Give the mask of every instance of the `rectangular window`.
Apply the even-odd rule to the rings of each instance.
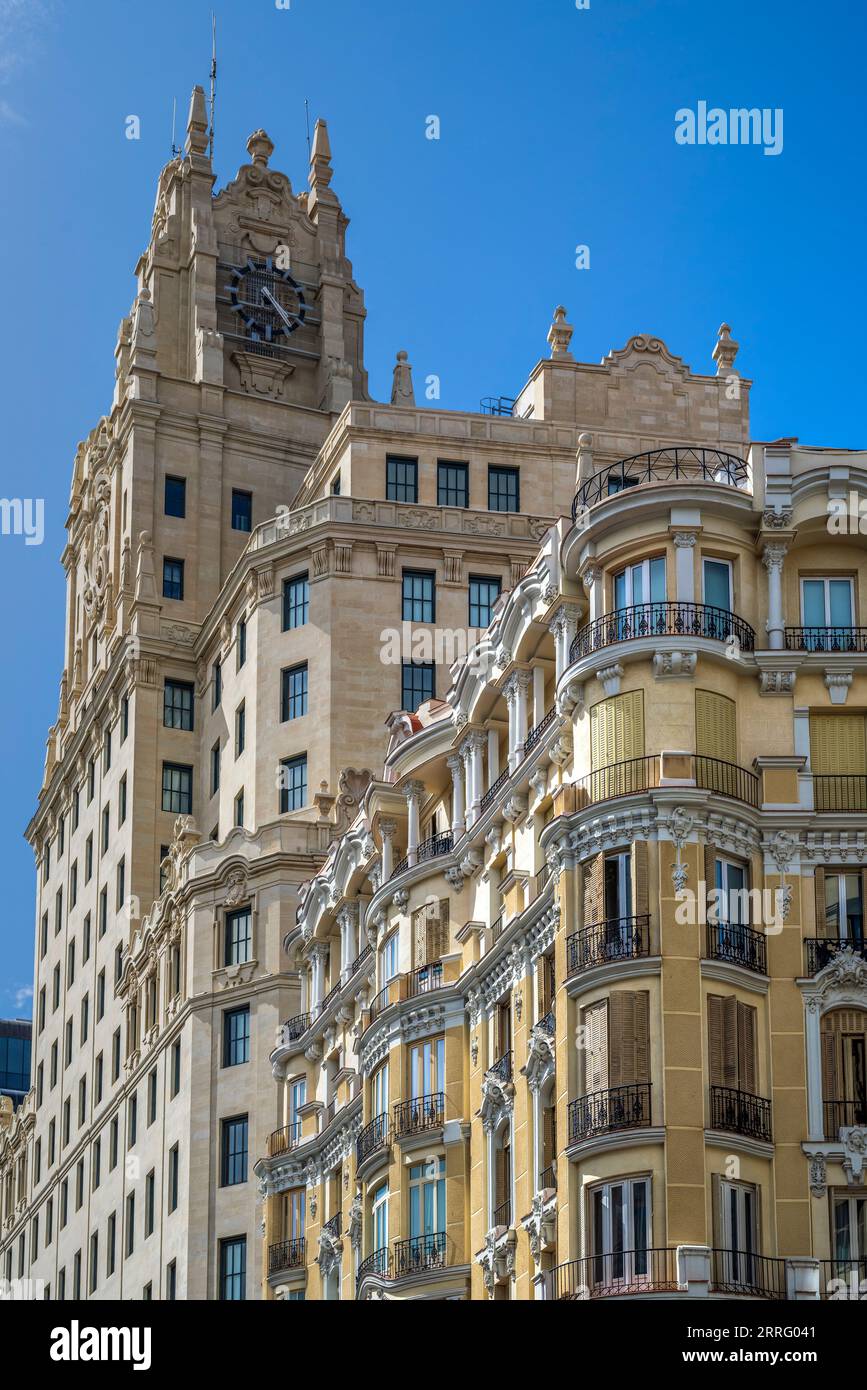
[[[67,989],[73,985],[75,977],[75,942],[73,938],[68,944],[67,951]]]
[[[408,503],[418,503],[418,464],[416,459],[388,456],[386,462],[386,500]]]
[[[144,1231],[145,1239],[153,1233],[155,1216],[155,1171],[151,1170],[146,1176],[145,1191],[145,1208]]]
[[[246,717],[245,702],[242,702],[235,711],[235,758],[239,757],[243,753],[245,746],[246,722]]]
[[[250,1011],[248,1005],[237,1009],[229,1010],[224,1013],[223,1048],[223,1065],[227,1067],[249,1062],[250,1057]]]
[[[88,805],[92,802],[95,792],[95,759],[91,757],[88,763],[87,788],[87,793]]]
[[[101,824],[101,854],[103,855],[107,852],[110,842],[110,805],[108,802],[102,811]]]
[[[157,1079],[157,1072],[155,1068],[148,1074],[147,1095],[147,1123],[149,1128],[156,1121],[157,1115],[157,1098],[158,1094]]]
[[[221,1167],[221,1186],[228,1186],[241,1184],[247,1182],[248,1140],[248,1118],[244,1115],[222,1121]]]
[[[92,1189],[95,1190],[99,1188],[101,1180],[101,1141],[98,1137],[94,1144],[92,1152]]]
[[[59,933],[61,929],[63,920],[63,891],[60,887],[55,894],[55,936]]]
[[[101,889],[99,901],[99,925],[98,929],[100,938],[104,936],[107,930],[107,905],[108,901],[107,894],[107,885]]]
[[[80,1013],[80,1043],[83,1044],[87,1041],[89,1030],[89,995],[85,994],[81,1002]]]
[[[282,627],[284,631],[294,629],[306,624],[308,620],[309,598],[309,588],[308,575],[306,572],[283,582],[283,590]]]
[[[73,908],[77,905],[78,885],[78,866],[76,861],[72,866],[70,874],[70,907]]]
[[[235,826],[243,828],[244,824],[244,789],[242,788],[236,796],[234,805],[235,811],[234,822]]]
[[[402,578],[402,617],[403,621],[433,623],[435,619],[435,574],[427,572],[404,570]]]
[[[112,1082],[116,1081],[119,1077],[121,1064],[121,1030],[118,1028],[113,1035],[112,1040]]]
[[[804,636],[806,649],[816,651],[847,651],[854,620],[854,587],[851,578],[816,578],[801,578],[801,601],[803,626],[809,630]]]
[[[589,1197],[592,1253],[594,1258],[588,1270],[592,1288],[598,1290],[622,1282],[637,1282],[650,1275],[649,1252],[651,1245],[650,1181],[647,1177],[633,1180],[607,1183],[591,1189]]]
[[[302,755],[281,761],[279,808],[281,814],[301,809],[307,804],[307,755]]]
[[[488,510],[500,512],[520,512],[519,480],[519,469],[512,467],[489,466],[488,475]]]
[[[48,942],[48,912],[45,912],[42,918],[40,936],[40,959],[44,958],[47,952]]]
[[[83,935],[82,956],[83,962],[88,962],[91,951],[91,917],[89,913],[84,917],[83,928]]]
[[[177,1267],[176,1260],[172,1260],[166,1267],[166,1292],[165,1296],[167,1301],[175,1301],[177,1296]]]
[[[91,833],[87,839],[85,846],[85,882],[89,882],[92,876],[93,866],[93,837]]]
[[[129,723],[129,698],[125,696],[121,699],[120,716],[120,742],[123,743],[128,735]],[[77,804],[76,806],[76,825],[77,823]]]
[[[173,1099],[180,1092],[181,1068],[181,1043],[179,1039],[172,1045],[171,1062],[171,1081],[170,1098]]]
[[[116,910],[120,911],[125,901],[125,859],[122,857],[117,866],[116,873]]]
[[[246,1297],[246,1236],[220,1240],[220,1280],[219,1297],[221,1301],[243,1301]]]
[[[117,1220],[116,1213],[112,1213],[108,1219],[106,1259],[106,1276],[109,1277],[115,1272],[116,1232]]]
[[[421,704],[434,698],[435,694],[435,664],[409,662],[402,665],[401,709],[413,714]]]
[[[252,959],[252,916],[249,907],[226,913],[225,928],[225,965],[234,965],[246,963]]]
[[[233,489],[232,493],[231,516],[231,528],[243,532],[250,532],[252,528],[252,494],[249,492]]]
[[[159,892],[161,896],[165,890],[167,881],[169,846],[162,843],[160,847],[159,858]]]
[[[500,597],[501,589],[501,579],[481,576],[471,576],[469,582],[469,627],[483,629],[488,627],[492,620],[494,607]]]
[[[127,1149],[130,1150],[134,1147],[137,1141],[137,1124],[138,1102],[137,1094],[133,1094],[128,1101],[127,1114]]]
[[[111,732],[110,728],[106,728],[103,739],[103,772],[106,773],[110,770],[112,749]]]
[[[184,560],[169,558],[164,558],[163,567],[163,585],[162,594],[165,599],[182,600],[184,596]]]
[[[446,1211],[445,1204],[445,1158],[410,1166],[409,1177],[409,1197],[410,1237],[416,1241],[426,1237],[442,1236],[442,1250],[445,1250]],[[440,1241],[428,1241],[428,1245],[439,1253]]]
[[[135,1192],[128,1193],[126,1201],[126,1243],[125,1248],[126,1256],[129,1257],[133,1254],[135,1245]]]
[[[240,669],[246,663],[247,649],[247,626],[246,619],[242,618],[237,624],[236,633],[236,655],[237,669]]]
[[[219,790],[220,782],[220,745],[219,740],[213,746],[211,750],[211,795],[214,795]]]
[[[192,813],[192,788],[193,768],[189,766],[163,762],[162,768],[162,810],[175,815]]]
[[[125,824],[127,810],[127,778],[124,774],[119,784],[118,813],[118,826]]]
[[[100,1052],[97,1056],[95,1062],[95,1104],[99,1105],[103,1096],[104,1072],[104,1063],[103,1054]]]
[[[439,506],[467,508],[469,504],[468,466],[464,463],[438,461],[437,472],[438,495],[437,500]]]
[[[80,788],[76,787],[73,792],[72,799],[72,831],[74,832],[78,829],[80,817]]]
[[[165,476],[164,511],[166,516],[181,518],[185,518],[186,482],[184,478],[173,476]]]
[[[188,731],[192,731],[194,726],[194,687],[192,683],[166,679],[164,686],[164,701],[163,722],[165,727]]]
[[[212,702],[213,711],[220,707],[222,697],[222,668],[221,661],[217,660],[213,665],[212,672],[213,693]]]
[[[169,1215],[176,1210],[178,1203],[179,1179],[179,1145],[175,1144],[169,1152],[168,1179],[168,1187],[167,1198]]]
[[[284,722],[304,716],[308,713],[308,667],[306,662],[293,667],[284,669],[281,673],[281,721]]]

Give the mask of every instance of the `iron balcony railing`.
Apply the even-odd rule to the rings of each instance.
[[[313,1008],[312,1021],[316,1020],[324,1014],[340,993],[342,984],[338,981],[324,997],[317,1007]]]
[[[711,1282],[710,1287],[713,1292],[733,1296],[743,1296],[784,1301],[787,1296],[786,1261],[781,1258],[762,1256],[748,1250],[711,1249]]]
[[[395,1242],[392,1268],[394,1278],[398,1279],[430,1270],[444,1268],[446,1264],[446,1232],[436,1232]]]
[[[618,1130],[646,1127],[651,1124],[651,1083],[634,1083],[587,1094],[571,1102],[568,1108],[569,1141],[573,1143]]]
[[[598,617],[579,631],[570,646],[570,662],[575,662],[598,651],[623,642],[643,638],[675,637],[684,638],[703,638],[726,643],[734,636],[743,651],[754,651],[756,634],[750,625],[730,611],[702,603],[675,601],[656,601],[629,606]]]
[[[375,1153],[388,1148],[389,1144],[389,1117],[387,1113],[381,1113],[372,1120],[359,1134],[356,1141],[356,1166],[360,1167],[364,1161]]]
[[[389,1005],[391,998],[391,980],[373,997],[368,1006],[368,1026],[372,1024]]]
[[[867,1096],[851,1099],[831,1099],[823,1100],[824,1123],[825,1140],[837,1141],[842,1128],[858,1127],[867,1125]]]
[[[555,721],[557,714],[556,707],[552,707],[544,716],[537,725],[532,728],[526,738],[524,746],[525,755],[530,753],[535,746],[540,742],[546,731]]]
[[[306,1259],[306,1239],[302,1237],[278,1242],[269,1247],[268,1258],[269,1275],[295,1268],[304,1266]]]
[[[301,1139],[301,1121],[296,1121],[289,1125],[284,1126],[271,1133],[267,1142],[267,1153],[269,1157],[277,1157],[287,1152],[299,1143]]]
[[[817,812],[867,812],[867,774],[813,774],[814,807]]]
[[[516,399],[503,396],[490,396],[480,399],[480,412],[484,415],[513,417]]]
[[[736,1133],[758,1140],[772,1142],[771,1101],[731,1087],[710,1085],[710,1124],[712,1129]]]
[[[555,1163],[545,1167],[540,1174],[539,1181],[541,1191],[557,1191],[557,1172]]]
[[[283,1024],[283,1030],[284,1042],[288,1043],[295,1041],[303,1035],[309,1029],[311,1022],[311,1015],[309,1012],[293,1017]]]
[[[806,975],[813,976],[829,964],[840,951],[849,950],[867,961],[867,940],[863,938],[805,938]]]
[[[414,1098],[408,1101],[397,1103],[394,1107],[394,1136],[400,1138],[442,1128],[444,1123],[444,1093],[438,1092]]]
[[[350,976],[354,976],[363,966],[369,960],[373,953],[373,948],[368,945],[356,958],[353,962],[350,968]]]
[[[587,774],[575,783],[579,798],[589,805],[657,788],[660,784],[660,754],[651,754],[608,765]],[[760,790],[759,777],[736,764],[698,754],[690,754],[690,769],[696,786],[743,802],[757,808],[760,803]]]
[[[498,777],[488,790],[484,794],[481,799],[480,806],[480,812],[483,813],[494,801],[500,791],[508,781],[511,775],[511,769],[507,767]]]
[[[570,976],[596,966],[622,960],[649,956],[650,920],[648,913],[635,916],[611,919],[590,925],[571,935],[566,939],[567,957],[567,971]]]
[[[359,1264],[356,1279],[357,1288],[364,1278],[371,1275],[389,1280],[392,1276],[392,1260],[390,1247],[385,1246],[374,1251]]]
[[[493,1228],[503,1227],[507,1228],[511,1227],[512,1222],[511,1209],[511,1197],[507,1197],[504,1201],[500,1203],[494,1208],[492,1216]]]
[[[451,832],[446,832],[429,837],[418,845],[415,851],[415,864],[419,864],[428,860],[451,853],[453,846],[453,837]],[[402,873],[410,866],[410,856],[408,852],[394,867],[391,876],[393,878]]]
[[[677,1252],[674,1248],[645,1248],[591,1255],[556,1266],[550,1273],[553,1300],[569,1301],[678,1291]]]
[[[443,967],[442,962],[434,962],[417,968],[407,976],[407,995],[412,998],[443,987]]]
[[[322,1233],[334,1239],[339,1239],[342,1233],[342,1213],[338,1212],[323,1224]]]
[[[695,753],[693,757],[693,769],[696,786],[702,789],[718,793],[758,808],[760,801],[760,784],[758,776],[737,764]]]
[[[785,633],[786,649],[792,651],[827,653],[867,653],[867,627],[787,627]]]
[[[863,1301],[867,1287],[867,1257],[820,1260],[820,1299],[830,1301],[844,1300]]]
[[[766,934],[753,930],[746,925],[718,922],[707,924],[707,959],[739,965],[756,973],[767,974]]]
[[[551,1037],[555,1036],[555,1031],[556,1023],[554,1010],[550,1009],[538,1020],[537,1027]]]
[[[749,471],[747,463],[739,457],[711,448],[674,447],[649,451],[617,462],[597,472],[580,487],[573,503],[572,516],[576,519],[578,512],[626,489],[644,484],[665,483],[693,483],[698,481],[749,491]]]
[[[505,919],[504,914],[501,913],[492,924],[491,929],[491,936],[492,944],[496,942],[503,933]]]
[[[506,1082],[511,1081],[513,1072],[513,1055],[512,1051],[507,1051],[488,1068],[488,1074],[501,1082]]]

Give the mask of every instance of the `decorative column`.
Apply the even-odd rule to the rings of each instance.
[[[341,935],[341,975],[347,975],[358,954],[357,943],[358,903],[344,904],[339,914],[339,920]]]
[[[541,666],[535,666],[532,671],[533,691],[533,727],[537,726],[542,720],[546,712],[544,695],[545,685],[545,669]]]
[[[405,784],[403,790],[407,801],[408,811],[407,857],[410,867],[416,863],[416,852],[418,847],[420,834],[420,802],[425,790],[423,782],[417,780],[413,780]]]
[[[518,762],[523,758],[528,729],[528,694],[531,678],[531,673],[524,671],[515,672],[513,677],[516,687],[516,750]]]
[[[311,1011],[317,1009],[321,1003],[325,993],[325,967],[328,955],[328,947],[323,943],[317,943],[311,948],[312,970],[312,988]]]
[[[487,756],[488,790],[492,787],[500,775],[499,762],[499,731],[495,728],[489,728],[487,735]]]
[[[676,575],[676,598],[679,603],[694,603],[696,599],[694,553],[698,537],[694,531],[678,531],[673,534],[673,541],[675,549]]]
[[[785,642],[785,620],[783,606],[782,579],[783,566],[788,547],[784,544],[775,541],[764,546],[762,559],[768,575],[768,617],[766,625],[770,650],[784,650]]]
[[[379,822],[379,830],[382,841],[381,864],[383,885],[389,880],[393,872],[393,838],[397,828],[396,821],[386,819]]]
[[[575,605],[563,604],[556,611],[548,629],[555,641],[556,663],[556,680],[559,681],[570,663],[570,648],[576,634],[579,617],[579,610]]]
[[[480,731],[474,731],[468,735],[463,744],[461,750],[466,762],[466,775],[467,823],[469,827],[479,818],[482,795],[484,790],[483,771],[483,750],[487,741],[487,735]]]
[[[601,567],[590,565],[583,573],[581,577],[590,602],[589,621],[592,622],[603,615],[604,598],[603,589],[603,571]]]
[[[456,841],[465,831],[465,820],[464,777],[463,760],[458,752],[447,758],[446,763],[452,778],[452,810],[451,825],[453,837]]]

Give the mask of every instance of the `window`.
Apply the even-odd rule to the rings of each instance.
[[[120,911],[125,901],[125,859],[122,857],[117,866],[116,873],[116,910]]]
[[[861,1280],[865,1278],[867,1258],[867,1197],[861,1193],[852,1195],[841,1193],[832,1196],[832,1226],[833,1258],[842,1267],[833,1271],[834,1278],[845,1280],[848,1289],[853,1265],[857,1266],[858,1272],[859,1292],[864,1289]]]
[[[129,700],[128,696],[124,696],[121,701],[120,714],[120,742],[123,743],[128,735],[129,723]],[[77,824],[77,799],[76,801],[76,826]]]
[[[646,559],[628,567],[614,575],[614,606],[616,610],[622,610],[640,605],[662,602],[666,600],[666,557],[656,557],[651,559]],[[641,622],[652,624],[655,616],[652,610],[649,615],[645,615]],[[665,622],[665,614],[661,613],[662,618]]]
[[[224,1012],[223,1035],[223,1065],[228,1067],[248,1062],[250,1058],[250,1014],[249,1005]]]
[[[84,1160],[82,1159],[77,1162],[76,1169],[75,1202],[75,1211],[80,1210],[84,1199]]]
[[[180,1092],[181,1068],[181,1043],[179,1039],[172,1045],[171,1060],[171,1079],[170,1098],[173,1099]]]
[[[598,1098],[598,1093],[625,1087],[634,1119],[650,1123],[650,1058],[649,995],[647,991],[630,991],[620,990],[582,1010],[585,1046],[583,1050],[583,1090],[588,1100],[580,1119],[592,1128],[596,1121],[597,1111],[606,1116],[608,1100]]]
[[[64,1065],[67,1069],[71,1063],[73,1052],[73,1029],[72,1018],[66,1020],[65,1031]]]
[[[290,1134],[295,1141],[301,1137],[302,1127],[302,1119],[300,1111],[306,1103],[306,1078],[293,1081],[290,1087],[289,1104]]]
[[[817,929],[821,938],[834,942],[849,941],[858,951],[864,942],[864,879],[861,872],[823,871],[820,866],[816,872]],[[833,949],[830,945],[822,964],[827,964]]]
[[[172,1260],[166,1267],[166,1301],[175,1301],[177,1296],[177,1267],[176,1260]]]
[[[242,618],[237,624],[236,633],[236,655],[237,669],[240,669],[246,663],[247,649],[247,626],[246,619]]]
[[[382,947],[381,970],[381,979],[383,986],[398,973],[399,947],[399,932],[393,932],[387,939]]]
[[[52,1044],[50,1062],[50,1086],[52,1090],[56,1086],[58,1077],[58,1042],[56,1041]]]
[[[757,1012],[754,1007],[740,1002],[733,996],[708,995],[709,1065],[711,1086],[755,1095],[757,1090],[757,1069],[756,1060]],[[723,1098],[723,1116],[727,1114]]]
[[[225,938],[225,965],[233,965],[247,963],[252,957],[252,928],[251,909],[245,908],[226,914]]]
[[[168,870],[167,863],[169,852],[169,845],[161,844],[159,854],[159,891],[160,895],[164,892],[166,887]]]
[[[502,512],[518,512],[520,508],[519,485],[519,469],[511,467],[488,466],[488,510]]]
[[[88,805],[92,802],[95,792],[95,759],[91,757],[88,763],[87,793]]]
[[[82,1254],[80,1250],[75,1253],[73,1263],[73,1278],[72,1295],[74,1301],[79,1301],[81,1297]]]
[[[61,1184],[60,1192],[59,1215],[59,1229],[65,1229],[68,1219],[68,1179],[65,1177]]]
[[[93,837],[91,833],[87,839],[85,846],[85,881],[89,882],[92,876],[93,864]]]
[[[307,662],[293,667],[284,669],[281,673],[281,723],[304,716],[308,713],[308,669]]]
[[[157,1072],[155,1068],[148,1074],[147,1097],[147,1123],[149,1128],[156,1121],[157,1113],[157,1097],[158,1093],[157,1084]]]
[[[384,1183],[374,1191],[371,1210],[371,1218],[373,1250],[378,1251],[386,1249],[388,1245],[388,1201],[389,1193],[388,1184]]]
[[[73,938],[68,944],[67,951],[67,989],[73,985],[75,977],[75,942]]]
[[[810,766],[812,771],[815,808],[819,811],[867,811],[867,722],[863,714],[818,714],[810,713]]]
[[[92,1190],[96,1190],[100,1186],[101,1178],[101,1139],[98,1138],[95,1142],[92,1152]]]
[[[401,709],[413,714],[420,705],[435,697],[435,665],[431,663],[422,663],[411,662],[402,664],[402,678]]]
[[[126,1242],[125,1251],[127,1258],[133,1254],[135,1243],[135,1192],[130,1192],[126,1199]]]
[[[222,1121],[221,1163],[221,1186],[238,1185],[247,1181],[248,1133],[248,1118],[244,1115]]]
[[[109,772],[111,766],[112,744],[110,727],[105,729],[103,740],[103,773]]]
[[[222,670],[221,661],[217,660],[213,665],[212,670],[213,693],[212,702],[212,707],[214,711],[220,706],[222,698]]]
[[[720,1215],[721,1249],[717,1254],[718,1268],[716,1274],[717,1281],[725,1286],[754,1285],[758,1276],[755,1269],[757,1245],[757,1193],[755,1187],[744,1183],[720,1180],[719,1186],[721,1207]]]
[[[54,966],[52,984],[53,982],[52,1000],[52,1011],[55,1012],[59,1006],[61,986],[61,979],[60,964]]]
[[[108,901],[107,894],[107,886],[103,886],[100,893],[99,904],[99,923],[98,927],[100,939],[104,936],[107,930],[107,905]]]
[[[42,986],[39,997],[38,1014],[38,1031],[40,1034],[44,1031],[46,1019],[46,986]]]
[[[79,1084],[78,1111],[78,1123],[79,1129],[84,1123],[86,1118],[87,1102],[87,1086],[86,1077],[81,1077]]]
[[[63,856],[65,848],[65,815],[60,815],[58,823],[57,837],[58,845],[58,859]],[[110,731],[106,730],[106,740],[108,744],[109,752],[109,764],[110,762]]]
[[[66,1291],[66,1273],[65,1268],[61,1268],[58,1275],[58,1301],[65,1301]]]
[[[192,783],[193,767],[164,762],[162,766],[162,810],[175,814],[192,814]]]
[[[235,711],[235,758],[239,757],[244,750],[245,744],[246,721],[245,706],[245,702],[242,702]]]
[[[339,472],[332,478],[330,487],[331,495],[336,496],[341,496],[341,477]]]
[[[282,624],[283,630],[291,630],[307,624],[308,619],[309,597],[308,575],[306,572],[283,582],[283,601]]]
[[[211,795],[213,796],[219,790],[220,782],[220,745],[219,740],[212,746],[211,753]]]
[[[246,1296],[246,1236],[220,1240],[220,1279],[219,1296],[221,1301],[243,1301]]]
[[[112,1082],[116,1081],[119,1077],[121,1064],[121,1030],[118,1028],[113,1035],[112,1042]]]
[[[84,964],[89,960],[91,951],[91,918],[89,913],[84,917],[82,939],[82,958]]]
[[[166,679],[164,686],[164,715],[163,722],[165,727],[188,731],[192,731],[194,726],[194,686],[190,683]]]
[[[833,1009],[822,1017],[820,1034],[822,1081],[821,1088],[823,1105],[825,1138],[837,1140],[841,1128],[864,1126],[867,1122],[867,1012],[855,1008]]]
[[[83,1044],[87,1041],[89,1030],[89,995],[85,994],[81,1002],[80,1013],[80,1043]]]
[[[279,808],[281,814],[301,809],[307,804],[307,755],[302,755],[281,761]]]
[[[95,1104],[99,1104],[102,1100],[104,1079],[104,1060],[102,1052],[97,1055],[95,1062]]]
[[[402,580],[402,620],[407,621],[433,623],[435,619],[435,574],[427,572],[404,570]]]
[[[46,911],[43,915],[41,923],[40,938],[40,959],[44,958],[47,952],[48,942],[48,912]]]
[[[437,467],[437,501],[439,506],[467,508],[469,503],[468,465],[464,463],[456,463],[439,461]]]
[[[445,1157],[410,1166],[409,1199],[410,1237],[414,1239],[433,1236],[441,1236],[443,1240],[427,1243],[435,1247],[430,1253],[445,1253],[446,1208],[445,1203]]]
[[[50,1246],[53,1238],[53,1223],[54,1201],[53,1197],[48,1199],[46,1209],[45,1247]]]
[[[153,1297],[153,1286],[152,1282],[148,1282],[143,1288],[142,1301],[152,1301]]]
[[[166,476],[165,481],[164,504],[164,511],[166,516],[185,518],[185,507],[186,479],[173,476]]]
[[[486,629],[492,621],[494,607],[500,597],[501,585],[499,578],[475,577],[471,576],[469,582],[469,627]]]
[[[55,936],[60,932],[63,920],[63,891],[60,887],[55,894]]]
[[[703,602],[727,616],[733,607],[733,579],[731,562],[723,560],[704,558],[702,564],[703,592]]]
[[[110,842],[110,805],[108,802],[103,809],[101,819],[101,854],[103,855],[107,852]]]
[[[854,623],[854,600],[853,581],[848,578],[801,578],[801,605],[803,626],[811,631],[802,634],[802,643],[807,651],[850,651],[851,630]]]
[[[72,799],[72,831],[74,832],[78,829],[80,817],[80,788],[76,787],[73,792]]]
[[[146,1176],[145,1191],[145,1207],[144,1230],[145,1239],[153,1233],[155,1214],[155,1172],[153,1168]]]
[[[252,493],[233,489],[232,493],[231,516],[231,525],[233,529],[245,532],[250,532],[252,528]]]
[[[182,600],[184,596],[184,560],[164,558],[163,567],[163,597],[175,600]]]
[[[127,1113],[127,1149],[130,1150],[135,1146],[137,1139],[137,1124],[138,1102],[137,1092],[130,1097],[128,1102]]]
[[[118,811],[118,826],[123,825],[126,819],[127,809],[127,778],[124,774],[119,784]]]
[[[651,1275],[649,1251],[651,1240],[650,1180],[645,1178],[607,1183],[591,1188],[589,1196],[592,1251],[594,1258],[585,1277],[593,1288],[622,1282],[633,1283]]]
[[[78,884],[78,866],[76,861],[72,866],[70,874],[70,908],[74,908],[77,904]]]
[[[178,1203],[179,1177],[179,1146],[176,1142],[169,1152],[168,1179],[168,1187],[167,1198],[169,1215],[176,1210]]]
[[[235,807],[234,822],[235,826],[243,828],[244,822],[244,789],[242,788],[235,797],[234,809]]]
[[[396,457],[388,457],[386,463],[386,500],[408,503],[418,503],[418,464],[416,459]]]

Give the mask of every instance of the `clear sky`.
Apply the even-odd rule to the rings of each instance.
[[[45,543],[26,547],[21,536],[0,535],[3,770],[0,839],[3,896],[0,1016],[30,1014],[34,908],[33,857],[21,834],[37,802],[47,729],[56,716],[64,626],[62,548],[74,448],[110,405],[117,326],[132,301],[134,265],[148,238],[158,171],[170,156],[172,100],[177,97],[180,144],[192,85],[208,82],[211,8],[217,9],[219,66],[215,161],[220,184],[244,161],[247,135],[262,125],[277,145],[273,161],[301,189],[306,181],[305,100],[330,123],[335,189],[350,217],[349,250],[368,305],[366,356],[372,394],[388,399],[395,350],[408,349],[417,380],[438,374],[445,408],[476,408],[482,395],[515,395],[540,355],[555,305],[567,305],[578,358],[594,362],[638,332],[659,334],[694,370],[709,371],[717,328],[726,319],[741,345],[738,368],[751,379],[754,438],[794,435],[811,444],[867,447],[863,374],[865,179],[864,61],[867,9],[860,0],[593,0],[582,10],[571,0],[290,0],[108,0],[0,0],[0,126],[2,299],[0,496],[45,499]],[[709,105],[783,111],[783,150],[773,157],[758,147],[676,143],[675,112]],[[578,245],[590,247],[590,269],[575,268]],[[124,136],[129,115],[140,117],[140,140]],[[429,116],[440,118],[440,140],[425,138]]]

